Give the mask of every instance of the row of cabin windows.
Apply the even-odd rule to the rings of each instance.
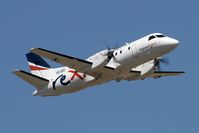
[[[122,50],[120,50],[120,54],[122,54]],[[130,50],[130,46],[129,45],[128,50]],[[116,51],[115,56],[117,56],[117,52]]]

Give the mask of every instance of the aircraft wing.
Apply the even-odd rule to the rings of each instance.
[[[74,57],[73,57],[66,55],[62,54],[47,50],[40,48],[32,48],[30,51],[36,54],[44,57],[61,64],[67,66],[76,70],[77,71],[90,75],[94,77],[98,77],[104,75],[106,75],[108,73],[115,72],[114,69],[115,68],[107,67],[106,66],[100,69],[92,69],[92,64],[94,63],[85,60]]]
[[[156,71],[148,76],[147,77],[143,76],[141,76],[141,71],[130,71],[129,76],[128,76],[122,79],[125,80],[129,80],[127,81],[133,80],[137,80],[144,79],[148,77],[157,78],[168,76],[176,76],[186,73],[182,71]]]
[[[157,78],[167,76],[176,76],[186,73],[182,71],[155,71],[155,72],[151,74],[151,77]]]
[[[142,71],[138,71],[132,70],[128,73],[130,74],[126,77],[122,79],[125,80],[129,80],[127,81],[134,80],[138,80],[140,78],[141,72]]]
[[[81,72],[83,72],[87,70],[91,69],[92,64],[93,63],[85,60],[84,60],[74,57],[62,54],[47,50],[40,48],[32,48],[30,51],[36,54],[44,57],[61,64],[69,67]]]
[[[42,89],[44,87],[48,85],[49,81],[49,80],[42,78],[27,72],[22,70],[17,70],[13,72],[14,74],[24,80],[38,89]]]

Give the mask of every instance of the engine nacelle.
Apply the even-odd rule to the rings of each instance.
[[[154,60],[150,60],[152,61],[147,62],[144,64],[143,64],[140,66],[141,70],[141,75],[143,76],[147,76],[154,72]]]
[[[101,51],[97,53],[94,55],[93,55],[86,60],[89,61],[93,63],[92,65],[92,69],[99,67],[105,66],[107,64],[108,60],[108,55],[107,57],[108,53],[108,50],[105,50]]]
[[[141,75],[143,79],[154,73],[155,71],[159,71],[160,69],[160,62],[162,62],[166,64],[168,64],[168,60],[162,59],[160,56],[159,58],[149,61],[133,69],[134,70],[141,71]],[[156,78],[160,78],[158,77],[153,77]]]
[[[138,71],[142,72],[141,73],[141,76],[144,78],[151,74],[155,71],[154,66],[155,68],[154,60],[150,60],[152,61],[149,61],[133,69],[133,70]]]

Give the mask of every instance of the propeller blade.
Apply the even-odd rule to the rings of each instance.
[[[104,44],[107,49],[110,50],[111,48],[109,44],[110,44],[107,38],[103,37],[101,40],[102,44]]]
[[[170,63],[168,58],[161,58],[159,61],[164,64],[167,65],[171,64]]]
[[[171,64],[170,63],[168,58],[164,58],[161,57],[157,58],[154,60],[154,64],[157,70],[161,70],[161,63],[167,65]]]

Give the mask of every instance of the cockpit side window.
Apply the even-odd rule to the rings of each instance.
[[[149,37],[148,41],[153,40],[151,39],[157,38],[153,35]]]
[[[157,35],[155,36],[159,38],[166,37],[164,35]]]

